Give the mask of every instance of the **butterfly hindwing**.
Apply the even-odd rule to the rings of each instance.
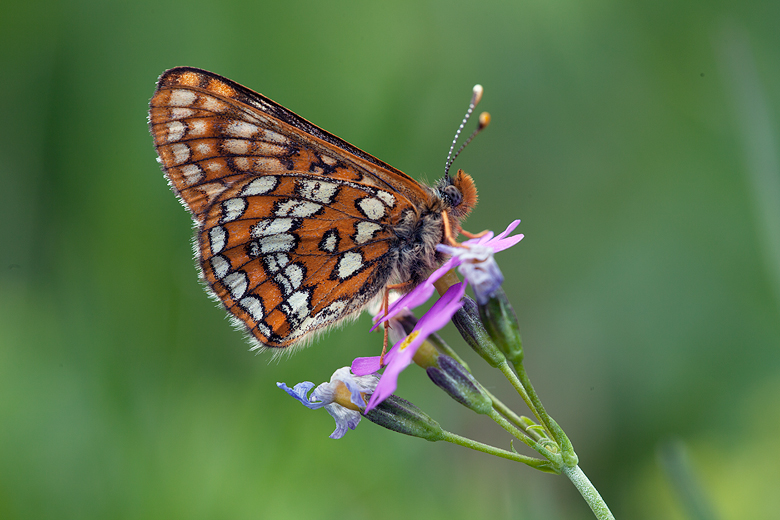
[[[285,347],[316,331],[335,323],[363,307],[385,286],[393,264],[388,257],[394,238],[391,216],[400,200],[389,192],[356,183],[293,172],[282,175],[269,175],[246,179],[221,194],[208,211],[200,235],[200,258],[205,280],[231,313],[247,325],[253,337],[263,346]]]

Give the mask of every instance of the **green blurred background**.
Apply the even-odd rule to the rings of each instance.
[[[311,413],[276,389],[275,382],[323,381],[356,356],[377,353],[380,336],[368,334],[368,318],[329,334],[304,352],[278,362],[254,354],[198,284],[192,256],[190,218],[165,185],[146,124],[147,105],[159,73],[178,64],[206,68],[246,85],[419,179],[438,179],[451,138],[477,81],[486,87],[481,109],[491,111],[494,122],[455,163],[475,177],[482,198],[466,227],[500,229],[517,217],[527,238],[499,258],[523,331],[528,370],[547,407],[571,437],[585,469],[619,519],[689,518],[659,453],[678,453],[715,518],[778,518],[780,477],[780,177],[778,170],[780,103],[780,2],[677,1],[283,2],[29,1],[0,6],[1,71],[0,192],[0,518],[262,518],[385,519],[408,518],[576,519],[593,517],[568,480],[453,446],[396,435],[366,422],[339,442],[328,439],[333,421],[323,412]],[[429,411],[451,431],[507,447],[507,435],[437,392],[419,370],[402,375],[401,394]],[[467,354],[479,378],[508,400],[512,395],[491,371]],[[461,346],[452,329],[443,336]]]

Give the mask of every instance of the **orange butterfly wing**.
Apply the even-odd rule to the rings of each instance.
[[[270,100],[223,77],[198,69],[177,67],[163,74],[150,104],[150,125],[161,163],[171,186],[192,214],[198,228],[198,251],[203,277],[228,311],[245,325],[260,347],[286,347],[310,338],[316,332],[358,312],[386,285],[394,267],[395,226],[406,211],[413,211],[432,197],[430,188],[303,119]]]

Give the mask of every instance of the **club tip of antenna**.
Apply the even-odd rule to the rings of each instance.
[[[483,88],[480,84],[476,84],[473,88],[472,105],[476,106],[480,101],[483,93]]]
[[[491,115],[487,112],[482,112],[479,116],[479,130],[483,129],[489,125],[491,120]]]

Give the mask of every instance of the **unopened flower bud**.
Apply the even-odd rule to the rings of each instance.
[[[492,366],[496,367],[502,364],[506,359],[491,338],[481,321],[479,311],[474,300],[465,295],[462,301],[463,305],[453,317],[452,321],[464,339],[472,348],[476,352]]]
[[[511,363],[516,365],[522,362],[523,358],[522,344],[517,317],[502,288],[498,287],[489,296],[485,304],[479,304],[479,313],[486,330],[495,343]]]
[[[408,435],[422,438],[433,442],[444,439],[444,431],[438,423],[413,404],[392,394],[366,414],[366,418],[374,423],[394,431]]]
[[[465,406],[480,414],[488,414],[493,408],[491,399],[484,391],[482,386],[465,368],[452,358],[442,354],[438,359],[438,366],[427,367],[426,372],[434,383],[448,393],[451,397]]]

